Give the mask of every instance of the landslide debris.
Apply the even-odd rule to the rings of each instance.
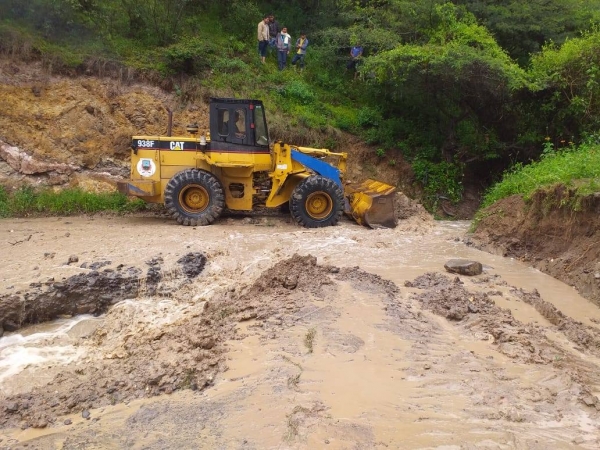
[[[112,305],[126,299],[138,297],[142,285],[144,295],[156,295],[162,292],[160,283],[165,276],[160,266],[161,260],[152,259],[148,263],[149,267],[145,275],[140,268],[119,265],[115,268],[101,268],[112,263],[105,261],[99,261],[88,265],[84,263],[80,268],[92,270],[87,273],[82,273],[57,281],[52,278],[43,283],[37,282],[29,284],[29,291],[0,295],[0,327],[6,331],[14,331],[25,325],[48,321],[64,315],[93,314],[97,315],[105,312]],[[180,278],[180,282],[185,282],[198,276],[204,268],[207,258],[201,253],[192,251],[178,260],[178,269],[184,276]],[[178,275],[168,274],[169,281],[176,279]],[[166,295],[173,287],[169,286],[164,289]]]
[[[199,390],[211,385],[218,373],[226,369],[224,354],[226,350],[225,341],[236,337],[238,322],[255,319],[259,326],[275,330],[295,322],[304,308],[310,308],[314,300],[327,301],[326,287],[333,283],[332,276],[340,271],[335,267],[318,265],[315,257],[295,255],[265,271],[252,284],[217,294],[208,301],[188,304],[190,314],[184,314],[182,319],[164,326],[157,326],[151,321],[145,322],[117,305],[109,310],[103,324],[92,335],[87,358],[83,364],[71,363],[47,385],[35,388],[29,392],[6,397],[0,400],[0,426],[44,427],[56,421],[58,416],[138,398],[170,393],[183,389]],[[193,266],[196,260],[189,255],[180,258]],[[151,268],[159,264],[161,260],[153,260]]]

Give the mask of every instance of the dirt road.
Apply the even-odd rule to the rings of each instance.
[[[462,243],[467,223],[436,223],[421,214],[402,221],[396,230],[367,230],[349,222],[323,230],[303,230],[281,218],[224,219],[214,226],[196,229],[176,226],[172,221],[154,217],[47,218],[0,221],[1,295],[24,295],[34,289],[41,292],[80,274],[119,272],[119,266],[158,276],[149,290],[150,275],[140,279],[135,296],[118,284],[122,278],[110,278],[116,304],[102,316],[65,317],[51,324],[24,327],[0,338],[0,421],[0,448],[77,449],[180,449],[184,448],[297,449],[485,448],[498,449],[599,448],[599,426],[600,310],[569,287],[521,263],[479,251]],[[444,273],[443,264],[450,258],[472,258],[484,264],[484,274],[471,278]],[[183,276],[178,261],[192,251],[206,255],[205,269],[193,278]]]

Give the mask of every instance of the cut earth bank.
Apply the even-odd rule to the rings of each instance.
[[[113,190],[117,179],[129,177],[131,135],[167,135],[169,108],[173,111],[173,136],[188,136],[186,125],[198,122],[201,133],[208,130],[208,95],[182,107],[181,99],[155,85],[135,80],[125,72],[114,78],[86,76],[73,77],[49,75],[39,62],[27,64],[0,58],[0,185],[9,187],[27,184],[37,186],[80,187],[86,190],[99,191]],[[376,150],[350,134],[331,129],[328,135],[302,133],[289,124],[282,125],[273,120],[270,129],[270,136],[297,145],[314,146],[316,141],[324,142],[333,140],[338,143],[335,150],[348,152],[348,181],[359,181],[375,177],[381,181],[399,186],[403,189],[411,189],[412,173],[409,165],[398,155],[394,155],[395,163],[391,165],[376,156]],[[267,110],[267,120],[276,112]],[[472,212],[472,200],[468,208]]]
[[[467,244],[505,256],[519,259],[560,280],[574,287],[585,297],[600,306],[600,192],[582,197],[576,195],[573,189],[561,185],[545,190],[538,190],[527,203],[519,196],[512,196],[497,202],[482,212],[474,235],[466,240]]]
[[[94,292],[108,303],[95,303],[103,316],[63,316],[58,322],[26,327],[0,338],[0,402],[0,448],[112,448],[439,448],[599,448],[600,309],[564,284],[516,260],[480,251],[464,243],[467,222],[437,223],[417,209],[394,230],[367,230],[347,221],[333,228],[304,230],[279,217],[223,218],[211,227],[178,227],[171,220],[152,216],[14,219],[0,221],[0,250],[4,256],[0,279],[0,295],[55,299],[78,276],[105,287]],[[451,258],[476,259],[484,264],[484,273],[474,278],[445,274],[443,264]],[[191,274],[185,269],[190,258],[196,258],[202,270]],[[139,287],[131,293],[133,276]]]

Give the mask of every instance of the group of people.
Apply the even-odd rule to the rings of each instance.
[[[267,55],[267,51],[269,47],[276,49],[277,53],[278,67],[280,71],[284,70],[287,64],[288,57],[291,51],[295,52],[290,63],[295,66],[298,62],[301,70],[304,68],[306,51],[309,41],[305,33],[301,31],[300,36],[296,41],[294,48],[292,45],[292,37],[288,34],[286,26],[281,27],[275,19],[273,14],[269,14],[264,17],[262,21],[258,23],[258,50],[261,61],[264,65]]]
[[[298,63],[302,71],[303,67],[304,69],[306,52],[309,42],[305,32],[300,32],[300,37],[296,40],[295,47],[292,46],[292,39],[288,32],[287,26],[280,27],[273,14],[268,14],[258,23],[258,52],[262,63],[265,64],[267,53],[269,47],[276,50],[279,70],[281,71],[285,69],[290,52],[293,50],[295,53],[291,61],[294,66]],[[354,79],[358,74],[358,66],[362,62],[363,48],[358,42],[350,49],[350,58],[345,69],[354,71]]]

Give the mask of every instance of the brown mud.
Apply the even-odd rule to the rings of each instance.
[[[273,215],[254,222],[233,218],[196,230],[154,217],[46,219],[0,221],[0,251],[19,239],[19,256],[9,256],[0,275],[4,284],[24,292],[32,281],[89,269],[94,261],[113,261],[128,267],[141,267],[160,256],[162,291],[138,289],[137,296],[114,304],[104,316],[80,322],[64,337],[50,324],[24,328],[0,338],[0,354],[13,362],[12,355],[29,358],[33,351],[72,350],[67,361],[53,354],[7,373],[0,358],[0,448],[76,449],[283,448],[534,448],[597,448],[600,443],[598,325],[600,310],[564,285],[519,263],[474,249],[461,242],[467,224],[437,224],[418,213],[400,222],[398,230],[367,230],[346,221],[329,229],[303,230]],[[484,274],[473,277],[446,275],[442,266],[450,258],[477,259],[484,265]],[[177,270],[181,256],[197,252],[207,256],[201,273],[182,284]],[[74,253],[89,268],[62,264]],[[43,254],[53,252],[57,255],[47,260]]]
[[[154,258],[146,262],[149,267],[146,274],[142,276],[142,270],[134,267],[124,267],[121,263],[114,268],[104,267],[111,265],[111,261],[100,261],[89,264],[83,263],[79,267],[90,271],[63,278],[57,282],[53,277],[43,282],[31,282],[25,292],[17,291],[13,294],[0,294],[0,331],[15,331],[25,325],[49,321],[63,315],[92,314],[102,314],[112,305],[126,299],[137,297],[142,285],[145,295],[160,295],[163,290],[167,295],[173,288],[173,281],[177,279],[183,284],[201,274],[207,259],[202,253],[190,253],[177,260],[176,274],[162,272],[160,266],[161,258]],[[169,287],[164,287],[159,284],[163,278],[169,279]],[[75,256],[63,264],[68,265],[77,260]],[[44,257],[52,259],[54,255],[48,252]],[[6,289],[13,290],[15,286],[8,286]]]

